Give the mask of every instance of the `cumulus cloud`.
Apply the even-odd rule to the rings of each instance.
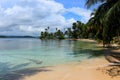
[[[0,9],[0,34],[3,35],[1,34],[5,35],[3,34],[10,35],[8,34],[13,35],[39,35],[40,31],[42,31],[48,26],[49,26],[53,29],[57,27],[61,28],[61,29],[65,27],[71,26],[71,24],[75,21],[74,19],[66,20],[64,16],[61,15],[64,13],[65,9],[63,5],[54,1],[55,0],[18,0],[14,0],[10,2],[10,0],[1,0],[0,4],[5,4],[7,1],[8,5],[10,3],[12,4],[8,6],[10,7],[5,8],[1,6]]]
[[[62,29],[66,27],[71,27],[73,22],[75,22],[75,18],[67,19],[63,15],[66,11],[74,13],[80,16],[83,16],[83,19],[81,19],[86,21],[89,18],[88,13],[89,15],[90,11],[86,11],[86,13],[80,8],[75,8],[65,9],[65,7],[61,4],[57,2],[54,0],[11,0],[0,0],[0,31],[0,35],[33,35],[38,36],[41,31],[44,31],[44,27],[45,28],[49,26],[51,29],[51,31],[56,28],[58,28]],[[10,4],[6,6],[5,6],[6,4]]]

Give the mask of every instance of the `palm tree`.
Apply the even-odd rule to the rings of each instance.
[[[96,14],[97,10],[95,8],[91,14],[91,17],[87,23],[87,31],[88,33],[89,31],[88,36],[90,32],[91,33],[93,34],[94,38],[96,38],[98,40],[102,40],[103,38],[102,39],[102,34],[101,33],[103,32],[103,28],[102,23],[101,24],[99,20],[97,16],[96,18]]]
[[[66,29],[65,34],[69,39],[72,38],[72,32],[71,28],[67,28],[67,31]]]
[[[87,0],[86,2],[87,8],[89,8],[93,5],[99,2],[103,2],[107,0]]]
[[[97,10],[95,8],[92,13],[89,15],[92,17],[96,16],[95,15]]]
[[[76,38],[75,39],[83,37],[82,36],[82,32],[84,25],[81,21],[76,21],[78,22],[74,22],[72,28],[72,38]]]
[[[94,18],[94,22],[95,26],[97,23],[97,27],[99,27],[99,29],[102,29],[102,37],[103,37],[102,39],[104,44],[110,44],[110,42],[114,36],[118,35],[119,33],[120,35],[120,18],[119,20],[120,14],[119,15],[120,11],[120,0],[87,0],[86,4],[88,8],[95,4],[99,2],[103,2],[102,3],[98,8],[95,14]]]
[[[56,33],[56,38],[59,39],[65,39],[64,34],[61,30],[58,30]]]

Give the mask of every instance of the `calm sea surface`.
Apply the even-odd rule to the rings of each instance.
[[[95,43],[91,43],[79,41],[65,40],[42,40],[44,41],[37,39],[14,39],[16,38],[12,39],[9,38],[5,39],[0,39],[0,74],[7,73],[11,71],[24,69],[25,68],[39,67],[46,66],[50,66],[54,65],[67,63],[71,62],[75,62],[83,60],[90,58],[91,54],[91,51],[88,49],[95,49]]]

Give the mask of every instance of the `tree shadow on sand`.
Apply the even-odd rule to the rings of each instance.
[[[103,71],[107,74],[113,78],[114,77],[120,76],[120,66],[107,66]]]
[[[108,62],[110,62],[110,65],[109,63],[107,70],[106,68],[106,72],[109,76],[113,77],[120,76],[120,51],[114,51],[112,50],[117,50],[117,48],[108,48],[105,53],[105,57]]]
[[[117,51],[113,51],[119,49],[117,48],[110,48],[98,49],[94,50],[96,49],[82,49],[82,48],[78,50],[74,50],[74,54],[73,52],[74,57],[82,56],[80,55],[83,54],[89,54],[89,57],[87,58],[92,58],[104,56],[105,58],[109,63],[107,67],[103,69],[105,73],[112,77],[120,76],[120,51],[115,52]]]
[[[19,80],[26,76],[29,76],[35,74],[39,72],[44,72],[51,71],[51,70],[44,68],[46,67],[36,68],[31,68],[21,69],[21,68],[26,66],[30,64],[31,63],[26,63],[18,65],[11,67],[10,68],[11,64],[10,64],[6,62],[7,63],[0,62],[0,80]],[[17,70],[18,69],[20,70]]]

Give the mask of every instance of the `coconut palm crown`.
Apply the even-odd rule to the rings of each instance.
[[[86,3],[87,8],[89,8],[93,5],[97,3],[101,2],[101,4],[96,11],[94,15],[90,20],[92,23],[92,25],[97,26],[98,31],[100,31],[101,28],[102,33],[102,37],[103,43],[108,44],[110,44],[110,41],[114,38],[112,37],[119,36],[120,32],[120,0],[87,0]]]

